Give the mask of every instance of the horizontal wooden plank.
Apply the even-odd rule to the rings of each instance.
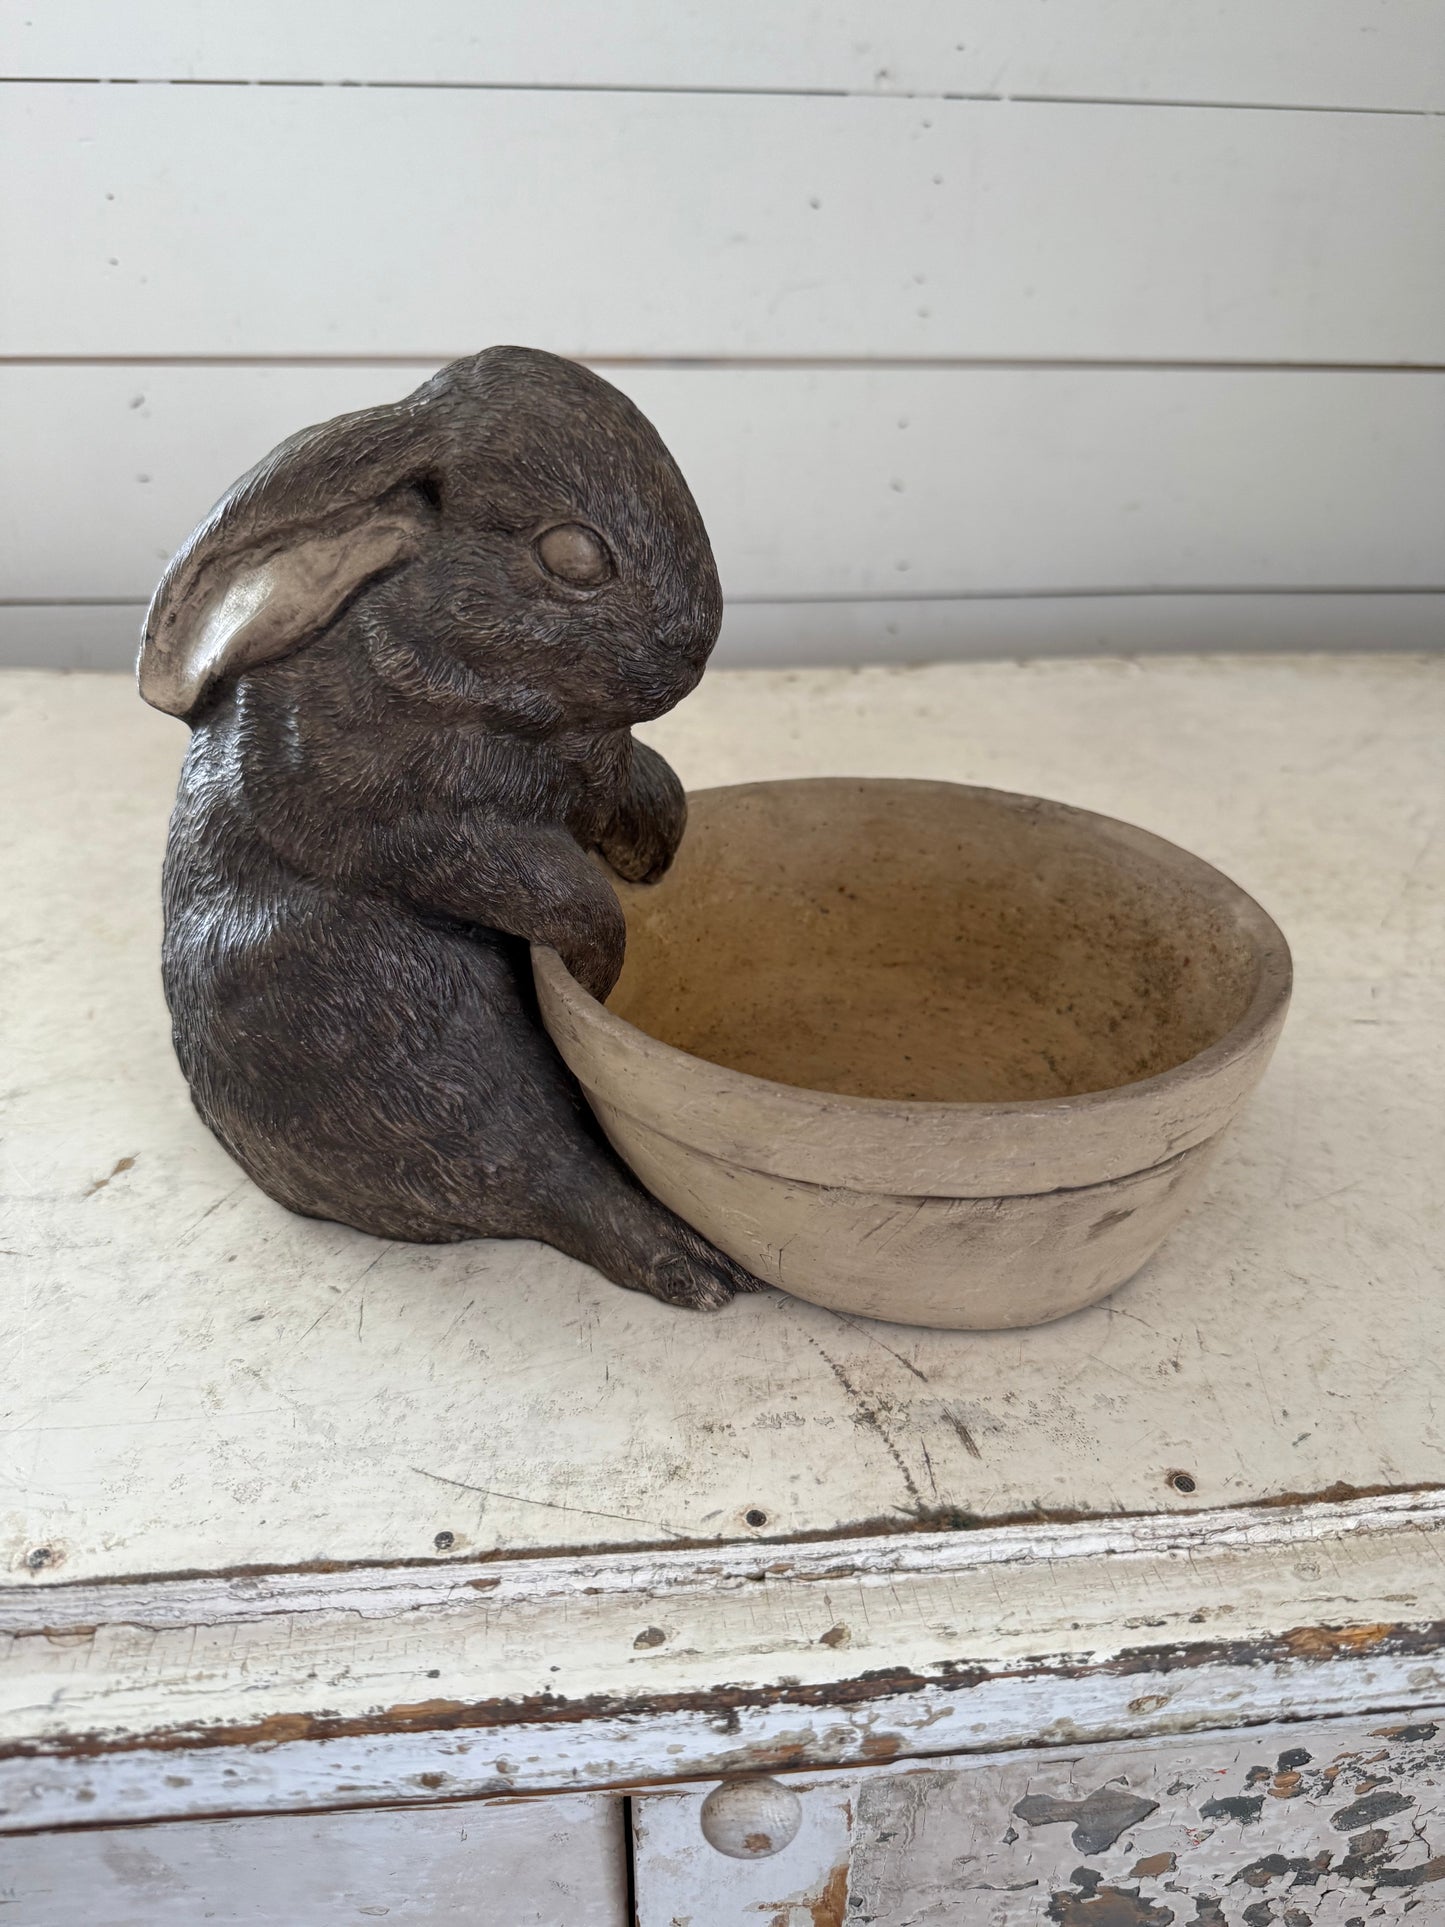
[[[128,1829],[94,1829],[58,1840],[45,1834],[5,1841],[3,1903],[24,1927],[197,1927],[202,1921],[220,1927],[352,1927],[357,1920],[388,1916],[411,1927],[460,1927],[503,1910],[508,1927],[630,1927],[621,1801],[598,1794],[536,1802],[491,1801],[414,1808],[404,1813],[350,1812],[147,1827],[142,1835]]]
[[[246,7],[172,6],[164,0],[72,0],[62,9],[6,0],[0,11],[5,74],[21,77],[383,82],[449,85],[788,90],[939,95],[948,93],[1155,100],[1206,100],[1423,110],[1445,105],[1445,41],[1435,0],[1245,0],[1162,9],[1155,0],[1075,0],[1065,9],[1047,0],[915,0],[906,8],[883,9],[867,0],[797,7],[745,0],[718,9],[694,0],[625,0],[600,12],[586,0],[536,0],[524,7],[486,0],[421,0],[407,11],[405,33],[385,0],[319,0],[300,8],[280,0],[248,0]]]
[[[1042,1740],[1069,1744],[1228,1727],[1260,1720],[1315,1720],[1379,1709],[1406,1713],[1445,1697],[1445,1658],[1403,1642],[1392,1652],[1381,1628],[1347,1625],[1338,1639],[1300,1627],[1295,1651],[1264,1663],[1207,1658],[1194,1641],[1134,1649],[1115,1670],[1083,1671],[1072,1661],[909,1691],[897,1679],[898,1647],[879,1651],[881,1678],[862,1682],[864,1695],[811,1706],[804,1695],[751,1704],[741,1692],[650,1716],[631,1703],[625,1713],[540,1726],[525,1719],[476,1732],[438,1728],[227,1746],[201,1745],[0,1759],[0,1834],[168,1816],[307,1811],[322,1806],[416,1805],[438,1785],[453,1798],[656,1783],[665,1776],[709,1778],[797,1767],[798,1761],[859,1766],[947,1749],[1012,1748]],[[569,1656],[578,1631],[569,1621],[558,1632]],[[1151,1604],[1143,1600],[1138,1618],[1147,1625]]]
[[[794,596],[875,599],[1133,589],[1439,588],[1445,585],[1445,375],[1147,370],[608,369],[654,420],[687,474],[711,530],[726,594],[739,603]],[[0,488],[0,599],[147,599],[164,561],[234,477],[299,425],[409,392],[425,370],[369,367],[125,368],[0,368],[7,448]],[[910,634],[938,633],[927,611],[909,619]],[[858,619],[886,636],[894,610]]]
[[[0,1830],[243,1809],[490,1795],[713,1775],[781,1764],[875,1761],[909,1754],[1171,1732],[1396,1704],[1403,1691],[1420,1704],[1445,1689],[1440,1495],[1417,1492],[1374,1501],[1205,1512],[1192,1519],[1120,1520],[786,1544],[271,1575],[9,1590],[3,1602],[12,1634],[0,1644]]]
[[[768,1291],[701,1318],[619,1290],[579,1264],[528,1242],[392,1247],[282,1210],[246,1181],[193,1114],[176,1065],[158,977],[160,863],[185,728],[141,705],[128,679],[10,672],[0,690],[4,1008],[24,1013],[6,1047],[7,1258],[27,1286],[26,1368],[7,1380],[0,1424],[0,1563],[16,1583],[436,1556],[437,1536],[459,1557],[693,1540],[749,1540],[1062,1512],[1188,1511],[1334,1487],[1422,1486],[1445,1480],[1445,1440],[1437,1423],[1442,1294],[1445,1036],[1445,790],[1439,780],[1445,659],[1154,659],[833,671],[720,671],[646,733],[691,785],[844,772],[960,780],[1054,796],[1140,824],[1214,861],[1277,916],[1298,959],[1297,997],[1275,1062],[1223,1148],[1209,1194],[1144,1271],[1106,1303],[1037,1331],[968,1333],[867,1326]],[[409,1698],[430,1697],[420,1659]]]
[[[1445,187],[1445,119],[1039,103],[335,88],[164,88],[34,84],[7,91],[0,172],[29,186],[0,207],[0,246],[10,269],[0,351],[12,355],[451,353],[484,338],[525,340],[579,355],[756,355],[1402,362],[1445,361],[1445,257],[1437,245]]]
[[[719,667],[894,664],[1070,656],[1279,651],[1425,651],[1445,649],[1445,592],[1361,592],[1334,593],[940,597],[908,601],[836,600],[728,603],[713,663]],[[144,607],[137,603],[0,605],[0,667],[132,672]]]

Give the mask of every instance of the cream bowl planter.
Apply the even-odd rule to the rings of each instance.
[[[693,794],[687,835],[673,869],[654,887],[618,885],[629,927],[626,968],[606,1007],[587,995],[548,948],[532,952],[542,1018],[615,1147],[651,1192],[769,1284],[837,1311],[923,1325],[978,1329],[1041,1324],[1099,1300],[1138,1270],[1198,1196],[1223,1133],[1264,1071],[1287,1013],[1292,967],[1283,934],[1252,898],[1199,858],[1130,825],[1051,801],[939,782],[824,778],[742,785]]]

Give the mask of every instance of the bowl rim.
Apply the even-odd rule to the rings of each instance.
[[[1236,1022],[1202,1051],[1150,1077],[1096,1091],[1038,1100],[926,1100],[852,1096],[793,1085],[717,1064],[659,1040],[589,995],[550,946],[532,945],[533,969],[547,1027],[587,1094],[678,1143],[805,1182],[874,1190],[882,1178],[905,1195],[1018,1195],[1019,1153],[1028,1168],[1027,1194],[1113,1181],[1182,1154],[1222,1129],[1264,1070],[1287,1014],[1294,974],[1290,947],[1278,925],[1253,897],[1209,861],[1136,824],[1054,799],[937,779],[877,777],[805,777],[713,786],[689,793],[689,802],[727,793],[738,797],[782,788],[930,790],[985,799],[1015,811],[1082,824],[1110,844],[1148,856],[1199,885],[1235,918],[1259,963],[1254,994]],[[771,1112],[792,1137],[784,1151],[744,1152],[724,1118],[708,1128],[708,1106]],[[856,1160],[839,1157],[839,1137],[850,1123],[874,1149],[868,1177],[841,1175]],[[701,1101],[684,1105],[685,1131],[665,1101],[646,1101],[646,1083],[673,1094],[686,1079]],[[618,1092],[597,1090],[580,1058],[603,1059],[623,1073]],[[1114,1126],[1141,1143],[1153,1139],[1157,1155],[1120,1159]],[[900,1160],[883,1141],[898,1133],[912,1171],[879,1170]],[[958,1190],[963,1148],[983,1188]],[[1098,1139],[1095,1157],[1064,1137]],[[942,1162],[928,1151],[943,1136],[951,1145]],[[621,900],[650,886],[617,882]],[[999,1138],[991,1157],[983,1140],[991,1132]],[[1085,1119],[1097,1129],[1079,1133]]]

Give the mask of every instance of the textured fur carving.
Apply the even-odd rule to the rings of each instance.
[[[148,615],[138,672],[144,696],[192,725],[165,864],[164,980],[179,1058],[201,1117],[260,1186],[291,1209],[399,1240],[536,1237],[590,1263],[619,1283],[683,1306],[714,1307],[755,1281],[644,1192],[612,1153],[538,1022],[530,986],[527,943],[552,944],[586,988],[604,998],[620,971],[626,932],[617,898],[595,853],[628,879],[653,879],[668,866],[684,827],[684,795],[667,763],[631,738],[630,725],[663,714],[697,683],[717,635],[722,601],[706,531],[682,476],[650,424],[619,391],[578,365],[523,348],[495,348],[452,365],[400,403],[343,417],[293,436],[236,484],[169,565]]]

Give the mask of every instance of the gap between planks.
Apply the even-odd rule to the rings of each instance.
[[[641,95],[804,99],[911,100],[990,105],[1030,104],[1263,113],[1292,113],[1433,119],[1441,117],[1441,109],[1373,106],[1319,102],[1238,101],[1213,97],[1167,97],[1014,91],[889,89],[689,83],[635,83],[560,81],[517,81],[242,77],[22,75],[2,74],[0,86],[112,86],[379,90],[383,91]]]
[[[1445,372],[1445,362],[1155,358],[860,355],[688,354],[633,355],[606,350],[568,349],[557,353],[590,367],[698,371],[762,370],[797,371],[1021,371],[1257,373],[1437,375]],[[119,354],[0,352],[0,367],[290,368],[413,367],[435,370],[477,351],[473,348],[428,351],[312,353],[300,352]]]

